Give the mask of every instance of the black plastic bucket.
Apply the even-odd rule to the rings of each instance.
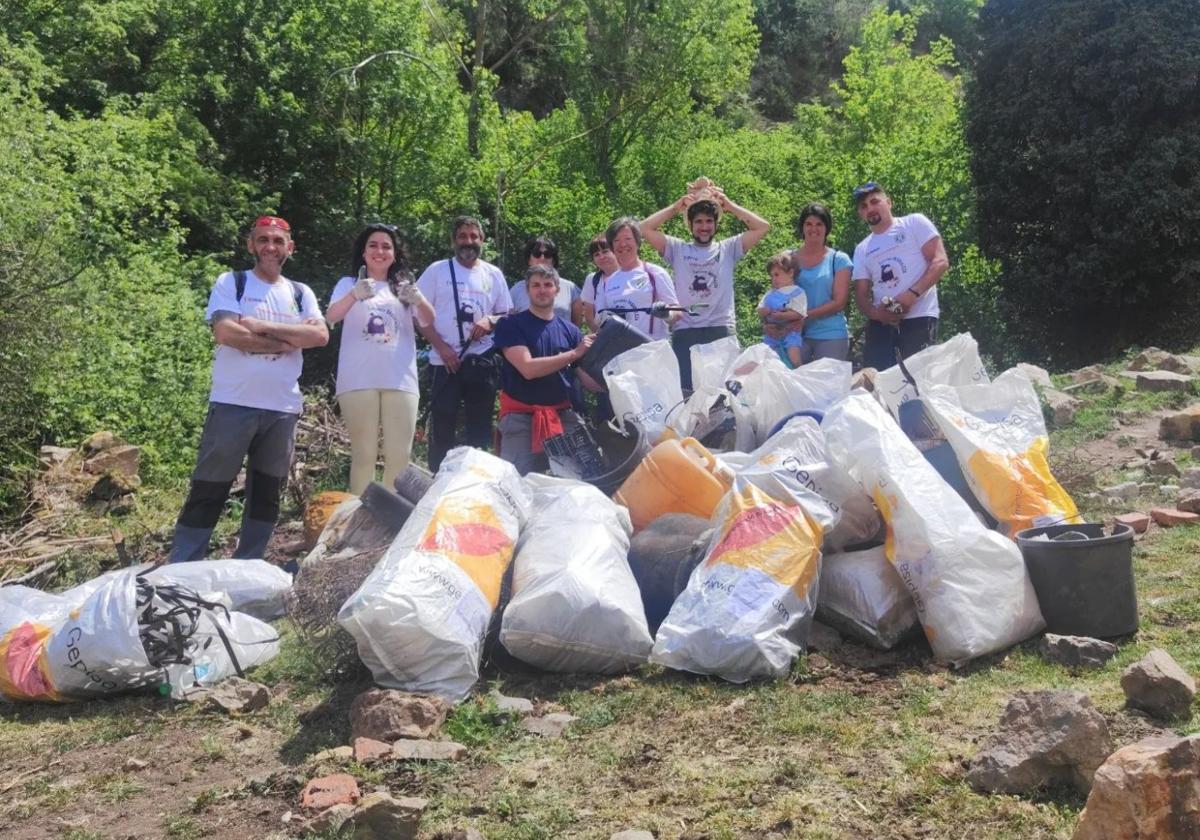
[[[1132,562],[1133,531],[1128,525],[1116,525],[1113,535],[1105,535],[1103,526],[1098,524],[1060,525],[1029,529],[1019,532],[1016,537],[1047,624],[1047,632],[1103,638],[1132,634],[1138,628],[1138,613]],[[1081,532],[1087,539],[1068,540],[1054,539],[1068,532]],[[1033,539],[1042,535],[1050,540]]]
[[[603,368],[610,361],[625,351],[650,342],[651,338],[619,316],[610,314],[597,332],[594,342],[579,362],[580,367],[599,384],[604,384]]]
[[[549,438],[543,443],[549,458],[551,473],[557,476],[585,481],[595,486],[607,495],[612,495],[647,455],[651,447],[644,431],[638,424],[626,420],[624,433],[606,423],[592,429],[590,435],[585,429]]]

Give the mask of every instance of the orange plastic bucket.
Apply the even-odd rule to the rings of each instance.
[[[668,513],[684,513],[709,518],[728,489],[728,483],[718,476],[719,462],[697,439],[690,438],[665,440],[658,443],[629,476],[613,496],[614,500],[628,509],[636,533],[661,516]]]

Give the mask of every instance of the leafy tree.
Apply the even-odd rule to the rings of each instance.
[[[1200,128],[1200,26],[1193,2],[1156,0],[1136,4],[1115,0],[1070,1],[1009,0],[987,3],[980,16],[983,46],[969,98],[968,120],[973,170],[979,191],[980,242],[985,253],[1002,261],[1003,307],[1016,339],[1027,352],[1064,363],[1090,361],[1134,344],[1187,345],[1196,341],[1200,297],[1195,292],[1200,250],[1200,158],[1194,151]]]

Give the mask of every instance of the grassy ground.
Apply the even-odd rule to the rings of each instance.
[[[1123,709],[1120,670],[1153,647],[1164,647],[1191,673],[1200,674],[1200,526],[1152,531],[1133,549],[1142,624],[1106,668],[1076,673],[1040,660],[1033,641],[955,671],[936,665],[923,642],[882,654],[851,644],[800,659],[787,680],[742,686],[645,667],[624,677],[557,676],[490,669],[478,695],[454,710],[446,735],[471,747],[468,760],[415,767],[393,764],[348,767],[364,787],[425,796],[432,802],[421,836],[435,838],[471,825],[493,840],[607,836],[625,828],[644,828],[661,838],[1032,838],[1069,837],[1084,802],[1070,791],[1047,791],[1031,797],[979,796],[963,780],[966,763],[995,724],[1008,697],[1019,689],[1070,688],[1086,692],[1107,719],[1118,746],[1160,730],[1159,724]],[[330,684],[300,638],[283,621],[284,651],[253,676],[272,687],[273,701],[263,712],[235,719],[147,695],[69,706],[0,706],[0,835],[7,838],[284,837],[279,816],[295,806],[302,783],[323,768],[310,765],[312,754],[349,741],[348,704],[367,682]],[[1125,393],[1093,396],[1073,427],[1055,432],[1051,450],[1090,519],[1112,512],[1087,493],[1126,474],[1089,452],[1125,452],[1155,423],[1151,415],[1181,398]],[[526,734],[485,699],[490,687],[564,708],[579,718],[563,739],[547,740]],[[177,509],[181,487],[147,492],[124,529],[144,536],[138,550],[151,554]],[[65,576],[91,574],[105,564],[102,553],[77,557]],[[1192,720],[1166,730],[1181,733],[1200,731]]]

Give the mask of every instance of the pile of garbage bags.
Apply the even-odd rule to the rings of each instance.
[[[878,374],[875,393],[853,388],[850,364],[826,360],[790,370],[763,345],[740,351],[732,338],[693,348],[694,391],[685,401],[669,371],[676,363],[666,342],[651,342],[620,354],[603,366],[616,416],[611,430],[637,439],[621,453],[638,452],[614,486],[611,470],[592,487],[577,469],[563,469],[563,477],[519,476],[509,464],[476,449],[454,449],[377,567],[339,611],[339,622],[356,640],[360,657],[382,685],[464,699],[476,681],[489,626],[510,655],[544,670],[613,673],[647,662],[739,682],[785,675],[803,649],[814,617],[858,641],[884,650],[922,632],[938,660],[956,665],[1008,647],[1036,634],[1045,623],[1013,534],[1031,525],[1078,521],[1078,512],[1046,465],[1047,435],[1033,385],[1015,369],[990,381],[969,334],[912,356],[905,366]]]

